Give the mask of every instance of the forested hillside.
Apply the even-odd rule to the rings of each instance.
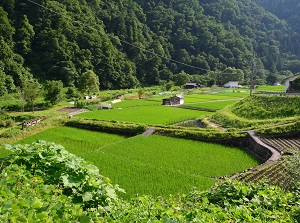
[[[298,23],[300,18],[300,2],[297,0],[253,0],[260,5],[265,9],[270,12],[276,15],[278,18],[283,19],[292,27],[299,33],[300,31],[300,27]]]
[[[300,58],[300,36],[288,24],[249,0],[184,0],[109,0],[1,0],[0,5],[0,95],[15,91],[16,87],[22,87],[23,80],[34,77],[41,82],[48,80],[62,80],[65,86],[78,86],[78,81],[84,72],[91,70],[99,77],[100,89],[114,89],[135,87],[139,85],[151,85],[165,83],[171,80],[178,84],[184,80],[198,81],[207,84],[221,84],[227,74],[232,73],[238,75],[237,79],[245,84],[249,84],[249,77],[252,65],[252,56],[255,51],[256,70],[255,77],[257,83],[273,83],[278,80],[299,71]]]

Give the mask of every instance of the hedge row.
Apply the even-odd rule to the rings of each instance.
[[[300,121],[295,121],[297,122],[285,124],[272,127],[258,129],[256,132],[257,135],[275,135],[273,136],[280,135],[286,135],[290,134],[291,135],[295,134],[300,133]]]
[[[120,134],[131,135],[135,135],[143,132],[146,131],[147,127],[145,124],[138,124],[122,122],[114,121],[106,121],[94,119],[73,118],[70,120],[65,122],[65,125],[78,128],[91,129],[89,130],[101,131]]]
[[[210,131],[205,129],[201,130],[177,129],[167,128],[159,127],[161,128],[156,128],[156,131],[158,134],[165,135],[182,138],[196,140],[219,140],[230,139],[243,138],[247,136],[247,133],[235,131],[223,131],[215,129]]]

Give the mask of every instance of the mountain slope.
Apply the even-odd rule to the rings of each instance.
[[[289,74],[288,70],[297,71],[297,64],[300,52],[299,45],[300,38],[287,24],[249,0],[214,0],[210,1],[206,0],[197,1],[193,0],[135,0],[44,0],[37,2],[30,0],[2,0],[0,4],[0,42],[1,46],[0,57],[1,61],[0,78],[5,79],[6,83],[6,91],[11,91],[11,81],[19,87],[22,78],[32,75],[43,81],[50,79],[62,80],[66,86],[77,86],[79,77],[87,70],[91,69],[99,76],[101,89],[131,88],[139,84],[146,85],[158,84],[163,81],[173,80],[182,70],[189,74],[204,75],[209,71],[223,70],[228,67],[234,67],[244,71],[245,83],[249,80],[249,75],[252,64],[252,53],[254,49],[257,54],[257,68],[256,79],[263,83],[270,74]],[[291,60],[296,63],[289,66]]]
[[[297,0],[252,0],[255,2],[263,7],[263,8],[277,16],[279,18],[284,20],[295,30],[299,33],[300,33],[299,19],[300,19],[300,2]]]

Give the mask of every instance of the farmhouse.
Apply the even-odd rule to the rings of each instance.
[[[184,97],[181,95],[177,95],[175,96],[170,98],[164,99],[163,100],[162,106],[163,105],[179,105],[184,103]]]
[[[292,84],[295,79],[300,76],[300,75],[297,75],[286,79],[285,82],[285,93],[300,93],[300,91],[295,89],[293,89]]]
[[[238,88],[239,87],[238,83],[240,82],[237,81],[230,81],[224,84],[225,89],[226,88]]]
[[[185,86],[185,88],[190,89],[194,89],[199,87],[201,86],[197,83],[193,82],[187,82]]]

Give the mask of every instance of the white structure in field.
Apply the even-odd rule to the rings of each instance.
[[[226,88],[238,88],[239,87],[238,83],[240,82],[237,81],[230,81],[224,84],[225,89]]]

